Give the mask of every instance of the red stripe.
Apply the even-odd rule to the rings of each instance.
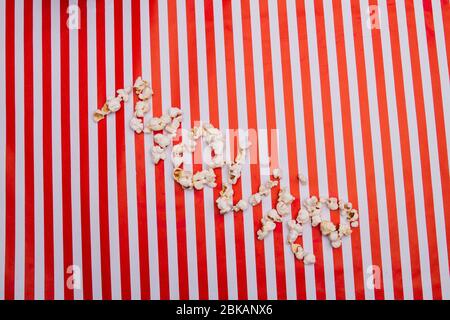
[[[249,131],[254,129],[255,135],[249,137],[254,150],[259,150],[258,141],[256,134],[258,129],[257,122],[257,116],[255,91],[254,67],[250,9],[249,0],[241,1],[242,27],[244,55],[245,75],[247,106],[248,127]],[[258,296],[258,300],[267,300],[267,287],[265,257],[264,241],[255,241],[255,255]],[[261,183],[259,157],[259,152],[250,152],[252,194],[257,193]],[[254,230],[260,229],[260,221],[262,217],[262,206],[256,206],[252,208],[253,212],[253,218]]]
[[[439,162],[441,184],[446,230],[450,230],[450,197],[448,196],[450,193],[450,179],[448,161],[448,154],[445,123],[444,120],[442,87],[441,89],[439,62],[436,45],[436,41],[437,41],[434,30],[434,20],[432,8],[432,1],[426,0],[423,3],[425,24],[427,31],[428,57],[432,83],[432,90],[434,103],[435,119],[437,138]],[[446,237],[447,243],[450,243],[450,232],[446,232]],[[448,259],[450,259],[450,247],[447,246]],[[431,230],[434,230],[435,235],[436,222],[434,222]],[[439,282],[440,282],[440,279],[435,279]]]
[[[24,120],[25,134],[25,230],[25,299],[29,300],[34,299],[35,246],[34,229],[35,215],[34,206],[35,202],[34,197],[34,114],[33,59],[33,2],[27,0],[24,4],[24,53],[24,71],[26,76],[24,80],[25,91],[27,93],[24,97],[24,111],[26,115]]]
[[[297,144],[295,132],[294,105],[293,95],[292,72],[290,53],[289,34],[287,16],[286,0],[282,0],[278,2],[278,12],[281,56],[281,61],[284,89],[284,101],[287,145],[290,189],[291,194],[296,198],[300,199],[300,194],[299,190],[300,186],[297,177],[299,173],[298,167],[297,148]],[[304,264],[295,262],[296,278],[296,285],[297,299],[306,300],[305,273]],[[301,201],[293,201],[291,208],[294,217],[301,207]]]
[[[54,299],[54,241],[53,210],[53,180],[52,157],[52,103],[51,99],[43,99],[43,149],[43,175],[44,209],[44,239],[45,279],[45,299],[51,300]],[[51,0],[43,0],[42,7],[42,48],[43,88],[42,97],[52,97],[52,77],[51,54],[52,50],[51,39]]]
[[[386,82],[385,78],[382,45],[380,29],[372,28],[372,39],[376,81],[377,90],[378,108],[380,127],[383,161],[385,180],[386,204],[389,209],[387,213],[389,221],[389,233],[392,269],[394,296],[395,299],[403,299],[403,288],[402,269],[400,255],[396,198],[392,157],[392,149],[390,136],[389,117],[387,106]],[[368,1],[370,5],[378,5],[377,0]]]
[[[232,9],[230,0],[222,1],[225,55],[226,69],[228,114],[229,129],[233,130],[230,139],[232,145],[231,156],[233,158],[237,151],[239,142],[238,131],[239,126],[238,121],[238,110],[236,92],[236,82],[234,54],[233,28],[232,21]],[[243,215],[238,213],[233,216],[234,220],[235,246],[238,298],[244,300],[248,299],[247,282],[246,257],[245,250],[244,232]],[[236,202],[242,198],[242,191],[241,178],[233,187],[234,191],[234,200]]]
[[[187,36],[188,42],[189,77],[189,88],[191,119],[191,127],[194,127],[200,119],[199,96],[198,71],[197,54],[196,22],[195,5],[195,1],[191,0],[187,0],[186,5]],[[199,299],[208,299],[208,271],[206,252],[205,220],[204,197],[203,190],[194,192],[195,216],[196,234],[197,256]],[[198,147],[194,154],[193,172],[197,172],[202,170],[202,164],[195,160],[202,159],[202,149]]]
[[[393,62],[396,98],[398,117],[399,133],[400,137],[404,187],[408,230],[409,251],[411,262],[412,281],[413,289],[414,299],[423,299],[421,279],[421,275],[420,258],[418,250],[418,235],[415,215],[416,211],[415,194],[412,178],[413,174],[411,160],[411,148],[409,136],[403,75],[403,70],[401,62],[401,56],[399,38],[399,32],[397,22],[397,14],[395,1],[390,1],[387,3],[391,46],[391,53]]]
[[[5,228],[5,299],[10,300],[14,299],[15,258],[15,220],[16,204],[15,185],[16,159],[15,118],[15,41],[15,21],[14,17],[15,13],[15,1],[6,1],[5,32],[5,67],[6,87],[5,89],[8,93],[5,98],[6,102],[6,151],[5,167],[6,173],[6,186],[5,195],[6,205]]]
[[[189,299],[189,287],[188,272],[187,257],[186,234],[186,227],[185,206],[184,191],[179,184],[174,184],[177,233],[178,274],[180,299]],[[170,69],[171,102],[172,106],[181,106],[180,95],[180,85],[179,62],[178,39],[177,22],[178,24],[176,1],[168,1],[168,21]]]
[[[355,207],[358,208],[358,195],[355,166],[354,147],[352,127],[352,120],[349,95],[350,93],[347,70],[347,61],[345,44],[343,40],[344,36],[344,31],[342,10],[341,1],[334,0],[333,5],[335,14],[334,17],[335,41],[336,48],[340,95],[343,136],[344,141],[345,157],[347,188],[348,197]],[[356,232],[352,233],[351,239],[352,243],[353,277],[355,288],[355,298],[360,300],[365,298],[364,287],[364,275],[361,248],[361,238],[359,230]]]
[[[323,5],[323,1],[317,1],[315,9],[316,23],[316,32],[318,51],[319,65],[321,84],[321,88],[323,115],[323,122],[326,153],[326,160],[328,183],[328,191],[330,196],[338,197],[339,194],[337,182],[336,161],[335,153],[334,136],[331,95],[330,86],[328,58],[326,39],[325,21]],[[332,250],[334,261],[334,277],[335,283],[336,299],[340,300],[345,299],[345,290],[342,249],[337,250]],[[335,212],[330,212],[330,219],[336,223],[339,223],[339,215],[335,215]]]
[[[304,1],[298,1],[296,10],[297,14],[297,22],[300,60],[302,85],[302,90],[304,114],[305,136],[307,150],[305,150],[307,155],[308,169],[309,191],[311,195],[319,195],[318,184],[317,161],[314,122],[313,114],[312,93],[309,54],[309,48],[307,34],[305,3]],[[313,231],[312,235],[313,241],[313,250],[316,257],[321,257],[314,266],[315,272],[316,299],[323,300],[326,298],[325,293],[325,285],[323,259],[322,236],[318,233]]]
[[[160,298],[165,300],[170,299],[168,271],[168,255],[167,234],[165,188],[164,165],[165,164],[161,163],[155,166],[155,178],[156,202],[157,218],[158,240],[159,277],[160,285]],[[158,0],[151,0],[149,7],[150,20],[151,68],[152,85],[155,93],[153,97],[153,116],[159,116],[162,114],[161,99],[161,73],[160,50],[159,22],[158,13]]]
[[[87,8],[86,1],[83,0],[78,3],[80,10],[80,26],[78,42],[79,68],[79,106],[80,158],[80,185],[81,225],[83,273],[83,298],[86,300],[92,300],[92,272],[91,249],[90,218],[90,209],[89,162],[89,121],[92,121],[88,106],[88,84],[87,39]]]
[[[266,115],[270,163],[272,168],[278,167],[278,143],[277,138],[273,134],[277,128],[276,124],[273,79],[273,75],[271,49],[270,30],[268,10],[268,4],[267,0],[260,0],[260,11],[262,51],[262,56],[264,68],[264,81],[265,97]],[[276,270],[277,296],[280,300],[286,299],[286,279],[285,272],[284,249],[285,241],[282,228],[279,228],[273,231],[274,237],[274,247]],[[276,206],[278,191],[272,188],[272,206]]]
[[[98,170],[99,188],[98,192],[99,200],[99,222],[100,236],[101,268],[102,298],[106,300],[110,300],[112,296],[111,289],[110,241],[109,232],[109,210],[108,205],[109,201],[108,188],[108,158],[107,135],[107,117],[98,123]],[[105,50],[105,5],[104,0],[101,0],[96,2],[96,52],[97,68],[96,72],[97,78],[97,107],[100,108],[105,102],[107,97],[106,88],[106,63],[105,59],[106,55]]]
[[[120,110],[116,115],[116,150],[118,209],[119,234],[121,282],[122,299],[127,300],[131,299],[130,268],[128,218],[128,205],[126,169],[125,127],[124,111]],[[123,13],[122,0],[114,0],[114,15],[115,69],[115,88],[124,88],[123,47]]]
[[[218,101],[218,96],[217,92],[218,88],[217,79],[216,56],[215,41],[214,21],[213,0],[205,0],[204,8],[205,14],[205,28],[206,44],[207,58],[208,80],[209,85],[208,87],[210,122],[214,127],[219,128]],[[224,300],[228,299],[227,264],[225,254],[226,250],[224,228],[224,216],[220,214],[218,208],[214,205],[215,234],[216,250],[216,257],[218,288],[218,297],[220,300]],[[218,184],[213,192],[215,200],[219,196],[219,192],[221,189],[222,174],[221,170],[216,170],[216,177]]]
[[[423,90],[423,86],[421,72],[415,15],[415,11],[413,2],[407,0],[406,5],[406,14],[410,53],[411,57],[411,64],[415,99],[419,141],[422,175],[424,190],[424,202],[427,207],[427,212],[435,213],[433,191],[431,176],[430,155],[429,151],[428,140]],[[441,294],[440,275],[437,251],[437,247],[434,224],[434,214],[428,214],[426,217],[427,234],[429,253],[430,270],[432,283],[433,298],[437,299],[441,298]]]
[[[60,119],[61,123],[61,158],[62,180],[62,206],[63,228],[63,241],[64,281],[64,299],[73,300],[74,294],[73,290],[66,285],[66,281],[70,275],[66,273],[68,269],[73,263],[72,225],[72,201],[71,172],[71,155],[70,132],[70,115],[71,111],[70,100],[70,92],[69,43],[69,30],[66,25],[67,15],[66,11],[68,6],[68,0],[62,0],[60,4],[60,42],[61,80],[60,87],[61,85],[61,115]]]
[[[150,284],[148,230],[147,214],[146,183],[145,156],[145,148],[144,135],[135,135],[135,148],[136,170],[136,184],[137,202],[139,249],[140,274],[141,299],[150,300]],[[141,51],[141,39],[140,4],[139,0],[134,0],[131,2],[132,16],[132,43],[133,79],[135,79],[142,74]],[[134,101],[137,102],[136,96],[134,96]]]
[[[364,160],[366,176],[366,188],[368,204],[368,212],[371,242],[372,264],[379,267],[382,271],[380,240],[378,216],[378,209],[376,192],[372,140],[369,107],[367,80],[364,51],[361,20],[365,17],[361,17],[360,5],[359,1],[352,0],[351,4],[354,41],[358,82],[359,101],[363,146]],[[384,286],[382,276],[380,272],[380,288],[374,288],[375,299],[384,299]]]

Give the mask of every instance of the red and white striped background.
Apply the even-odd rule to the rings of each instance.
[[[185,0],[70,0],[0,0],[0,299],[418,299],[449,299],[450,189],[449,161],[450,121],[450,4],[448,0],[277,0]],[[279,165],[290,179],[285,182],[297,199],[313,194],[331,195],[349,199],[361,211],[360,228],[344,241],[343,249],[333,250],[317,229],[305,230],[303,246],[316,254],[317,263],[311,267],[295,261],[285,241],[286,230],[279,228],[265,242],[254,240],[261,216],[276,199],[276,191],[259,206],[240,214],[221,216],[213,206],[218,190],[184,191],[172,181],[170,162],[153,165],[148,151],[152,141],[150,136],[134,135],[128,126],[133,102],[129,101],[123,110],[97,125],[91,115],[116,89],[129,85],[140,74],[151,81],[154,92],[152,114],[159,115],[171,106],[181,105],[185,115],[184,128],[201,119],[221,128],[261,128],[257,152],[235,189],[236,198],[255,192],[268,173],[259,164],[271,159],[273,165]],[[79,5],[80,30],[66,28],[68,5]],[[367,27],[369,5],[378,5],[380,29]],[[371,264],[381,269],[381,286],[374,290],[368,285]],[[65,284],[71,277],[71,265],[82,280],[81,288],[73,290]],[[308,186],[300,186],[296,178],[298,171],[310,177]],[[297,200],[292,207],[294,217],[300,207]],[[278,129],[275,139],[267,132]]]

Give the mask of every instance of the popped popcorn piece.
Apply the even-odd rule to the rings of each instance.
[[[130,126],[135,132],[139,134],[143,132],[144,128],[144,123],[143,125],[142,119],[141,119],[134,117],[130,120]]]
[[[262,198],[260,193],[256,193],[256,194],[251,195],[249,199],[249,203],[251,206],[255,206],[259,204],[260,202],[261,204]]]
[[[226,184],[224,184],[221,193],[220,191],[220,195],[216,200],[217,205],[221,214],[224,214],[229,212],[233,210],[233,206],[232,197],[234,192],[230,185]]]
[[[118,96],[116,96],[122,100],[122,101],[127,102],[129,98],[129,94],[131,93],[132,89],[132,87],[127,87],[122,89],[118,89],[116,92]]]
[[[337,198],[328,198],[326,203],[328,208],[331,210],[337,210],[339,207]]]
[[[94,120],[95,122],[99,122],[99,121],[104,119],[106,115],[107,115],[111,112],[109,109],[107,104],[105,103],[101,109],[97,109],[94,113]]]
[[[171,107],[168,111],[168,115],[172,118],[179,118],[177,117],[182,116],[182,112],[180,108],[176,107]]]
[[[164,149],[168,147],[171,143],[172,139],[167,135],[161,133],[154,135],[154,142],[160,146],[160,147]]]
[[[336,231],[336,227],[334,223],[330,221],[324,220],[320,222],[320,227],[322,234],[326,236],[335,231]]]
[[[181,124],[182,119],[180,118],[174,118],[170,123],[166,125],[164,129],[169,133],[174,134],[176,133]]]
[[[242,199],[240,200],[239,200],[237,204],[233,207],[233,210],[236,212],[241,211],[245,211],[248,207],[248,202],[246,200]]]
[[[298,174],[298,178],[300,182],[302,185],[306,185],[307,183],[307,177],[300,173]]]
[[[153,146],[151,150],[152,159],[155,164],[158,164],[160,160],[165,160],[166,158],[166,154],[164,149],[159,146]]]
[[[282,177],[282,170],[279,168],[275,168],[272,173],[273,177],[276,179],[281,179]]]
[[[276,209],[278,213],[282,216],[285,216],[289,214],[290,210],[289,205],[283,202],[278,202],[276,206]]]
[[[297,240],[298,236],[302,235],[303,230],[303,226],[300,224],[295,221],[297,220],[290,220],[288,223],[289,232],[288,235],[288,242],[292,244],[293,243]]]
[[[322,220],[320,215],[314,215],[313,217],[312,215],[311,221],[311,225],[314,227],[318,226],[322,221]]]
[[[308,211],[302,208],[302,209],[299,210],[296,220],[298,220],[296,221],[302,224],[306,224],[310,222],[310,219]]]
[[[274,221],[274,222],[278,222],[281,223],[282,221],[282,217],[278,214],[277,210],[273,209],[272,209],[267,213],[267,217]]]
[[[294,254],[296,259],[301,260],[303,260],[306,254],[302,246],[298,244],[291,244],[291,250],[292,250]]]
[[[146,86],[140,93],[138,96],[140,100],[147,100],[151,98],[153,94],[153,90],[150,87]]]
[[[304,256],[303,261],[305,265],[314,264],[316,261],[315,255],[312,253],[308,253]]]
[[[121,106],[120,101],[121,103],[121,99],[117,97],[109,97],[106,103],[108,107],[108,109],[112,112],[117,112],[119,109],[120,111]]]
[[[163,118],[154,117],[149,120],[149,121],[145,126],[145,132],[147,132],[149,133],[153,131],[160,131],[164,129],[166,125],[166,124]]]
[[[341,237],[346,236],[350,236],[352,232],[352,231],[351,227],[347,224],[340,224],[339,226],[339,230],[338,230],[340,238]]]
[[[138,101],[135,106],[135,116],[138,117],[144,117],[146,113],[150,110],[149,103],[148,101]]]
[[[261,229],[258,230],[257,233],[258,240],[262,240],[271,232],[276,228],[276,225],[274,221],[266,217],[265,217],[261,219],[262,226]]]
[[[183,170],[184,169],[179,168],[175,168],[173,172],[173,176],[174,180],[180,184],[184,189],[192,189],[193,187],[193,176],[192,172]]]
[[[193,185],[196,190],[200,190],[204,188],[204,186],[208,186],[213,188],[216,187],[216,181],[215,183],[216,176],[213,170],[211,169],[206,169],[208,170],[203,170],[198,172],[194,174],[193,179]],[[231,193],[230,198],[232,195]]]
[[[357,221],[352,221],[354,222],[350,222],[352,223],[350,224],[352,228],[357,228],[359,226],[359,222]]]
[[[333,241],[332,240],[331,245],[334,249],[340,248],[338,247],[341,247],[342,243],[342,240],[340,239],[335,240],[337,241]]]
[[[143,89],[148,86],[148,82],[144,80],[143,80],[141,76],[139,76],[135,81],[134,85],[134,89],[139,93],[143,91],[141,90],[145,90]]]
[[[337,231],[333,231],[328,234],[328,239],[332,242],[334,242],[340,239],[339,233]]]
[[[229,182],[232,184],[236,184],[241,175],[242,170],[242,166],[238,163],[233,163],[229,165]]]
[[[291,195],[287,189],[283,187],[281,187],[278,196],[278,202],[282,202],[286,204],[286,205],[290,205],[295,199],[295,197]]]

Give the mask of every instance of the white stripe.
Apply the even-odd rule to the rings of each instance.
[[[439,154],[437,141],[435,117],[434,109],[435,105],[432,88],[428,57],[427,36],[424,21],[423,6],[422,2],[415,1],[414,3],[418,42],[424,93],[428,133],[429,149],[430,156],[431,174],[435,209],[434,216],[435,214],[436,235],[431,235],[437,237],[439,260],[440,277],[441,289],[446,296],[450,295],[450,282],[447,253],[447,246],[445,236],[445,227],[444,212],[442,194],[440,170],[440,163],[437,155]],[[442,97],[437,97],[437,99],[442,99]]]
[[[226,73],[225,51],[224,44],[223,15],[221,2],[213,2],[214,12],[215,41],[216,49],[216,57],[218,92],[219,117],[220,127],[223,133],[229,128],[228,100],[227,99],[227,77],[231,76]],[[229,300],[237,299],[237,277],[236,262],[235,241],[234,218],[232,214],[224,215],[224,226],[225,238],[228,288]],[[227,154],[230,150],[227,146]],[[224,173],[223,177],[227,177]]]
[[[79,92],[78,47],[78,30],[69,30],[69,58],[70,80],[70,109],[75,111],[70,113],[70,140],[71,162],[71,184],[72,192],[71,196],[72,204],[72,228],[73,264],[80,272],[80,288],[74,288],[74,299],[78,300],[83,298],[83,283],[82,270],[83,272],[81,229],[81,216],[80,212],[81,208],[80,201],[80,166],[79,115]],[[70,0],[69,5],[75,5],[78,3],[74,0]]]
[[[15,292],[15,299],[24,299],[25,246],[25,163],[24,130],[23,124],[24,110],[24,97],[23,93],[24,73],[24,2],[19,0],[15,2],[15,56],[15,127],[16,131],[15,135],[16,139],[16,166],[15,171],[16,175],[15,186],[16,199],[15,226],[15,278],[14,282]]]
[[[325,24],[329,69],[330,85],[332,104],[332,110],[334,134],[334,138],[337,174],[337,181],[339,193],[339,198],[347,199],[351,202],[353,200],[348,198],[346,165],[345,148],[343,134],[343,129],[340,91],[339,90],[339,74],[334,24],[334,13],[331,1],[323,1],[324,11],[324,18],[327,23]],[[352,245],[350,236],[342,238],[342,253],[345,293],[346,299],[355,299],[354,284],[353,262],[352,257]],[[346,218],[340,217],[342,223]],[[341,15],[341,12],[336,12],[336,14]]]
[[[145,152],[146,174],[147,206],[148,237],[149,247],[150,284],[151,296],[152,299],[159,299],[160,294],[159,273],[158,264],[159,266],[158,245],[156,215],[156,206],[155,173],[155,169],[151,159],[149,150],[152,144],[152,139],[150,135],[145,135]],[[148,1],[141,0],[141,27],[142,75],[144,79],[149,79],[151,82],[151,61],[150,46],[151,42],[150,35],[149,5]]]
[[[408,40],[408,29],[404,2],[396,1],[399,32],[400,48],[401,52],[403,73],[409,130],[409,134],[411,146],[411,155],[413,175],[413,181],[415,197],[416,210],[415,214],[417,223],[418,243],[420,258],[420,265],[422,280],[423,297],[427,299],[431,298],[431,290],[430,265],[426,232],[424,200],[421,160],[419,146],[414,90],[411,67],[410,54]]]
[[[179,299],[178,263],[178,256],[176,218],[175,198],[174,187],[174,182],[172,178],[172,164],[168,162],[160,165],[164,165],[166,200],[166,209],[167,239],[168,259],[170,299]],[[162,0],[158,2],[159,16],[160,46],[161,68],[161,93],[162,111],[164,114],[171,105],[171,93],[170,88],[171,84],[170,73],[170,66],[168,28],[168,22],[167,1]]]
[[[379,107],[377,83],[374,65],[373,49],[371,31],[366,25],[366,18],[368,14],[366,11],[368,7],[367,1],[360,2],[360,13],[362,17],[366,17],[362,21],[362,29],[367,79],[367,86],[369,101],[369,107],[373,153],[373,157],[375,176],[375,188],[377,196],[377,205],[379,229],[380,237],[380,243],[385,299],[393,299],[392,261],[391,260],[390,237],[387,210],[384,209],[387,208],[384,169],[383,154],[379,114],[377,111]],[[381,23],[388,20],[380,20]]]
[[[289,183],[291,175],[289,174],[287,137],[286,128],[286,120],[284,100],[283,75],[281,61],[280,40],[278,16],[278,10],[276,1],[268,1],[269,20],[270,28],[271,51],[273,71],[273,80],[277,131],[279,136],[278,143],[278,156],[279,166],[282,170],[284,178],[280,183],[280,186],[285,188],[290,192],[290,185]],[[283,224],[282,233],[285,264],[286,288],[287,299],[295,299],[296,295],[295,258],[289,245],[287,245],[285,240],[288,232],[287,224]]]
[[[6,94],[6,69],[5,50],[6,46],[5,44],[6,26],[5,17],[6,15],[5,0],[0,0],[0,31],[0,47],[3,48],[0,52],[0,300],[3,300],[5,295],[5,282],[4,284],[5,276],[5,226],[6,204],[5,194],[6,190],[6,167],[5,163],[6,159],[6,104],[5,100]]]
[[[389,117],[389,123],[392,147],[392,154],[394,179],[396,194],[397,213],[401,264],[402,268],[402,285],[405,299],[413,299],[412,285],[411,262],[409,252],[408,229],[401,226],[407,226],[407,217],[405,197],[405,193],[403,175],[403,167],[401,157],[394,155],[401,155],[401,146],[399,124],[396,101],[396,97],[395,86],[389,85],[394,83],[392,53],[391,49],[389,28],[380,28],[383,53],[384,68],[386,77],[386,90],[388,102],[387,106]],[[387,20],[388,14],[388,10],[385,2],[381,2],[379,6],[379,14]],[[385,24],[387,26],[387,21]]]
[[[42,2],[39,0],[33,2],[33,73],[34,77],[33,81],[34,91],[34,164],[35,218],[35,299],[44,299],[44,280],[45,276],[44,257],[44,215],[43,192],[43,125],[42,121],[43,117],[42,108],[43,108],[42,81],[43,77],[42,70]]]
[[[92,276],[93,299],[101,299],[102,295],[101,278],[100,226],[99,217],[99,195],[98,172],[99,165],[98,162],[98,125],[92,119],[93,112],[100,106],[97,106],[97,56],[96,39],[96,5],[95,1],[88,1],[86,6],[87,12],[87,50],[88,94],[88,120],[89,142],[89,160],[90,222],[91,248]]]
[[[259,155],[260,165],[260,172],[263,184],[268,178],[270,173],[269,169],[268,138],[266,115],[266,110],[264,86],[264,70],[262,58],[262,45],[260,24],[259,3],[256,1],[250,1],[251,28],[252,30],[253,57],[254,63],[255,90],[257,117]],[[274,242],[273,235],[269,235],[264,241],[267,288],[267,296],[268,300],[277,298],[277,290],[275,261],[274,250]],[[262,212],[263,216],[271,209],[271,196],[262,199]]]
[[[232,7],[233,31],[236,80],[236,87],[238,114],[239,129],[244,130],[239,133],[240,140],[243,146],[249,136],[246,136],[248,125],[246,92],[244,56],[241,19],[242,19],[241,9],[239,0],[232,0]],[[255,232],[253,222],[253,209],[243,213],[244,235],[247,278],[248,299],[257,299],[257,283],[256,272],[255,249]],[[242,171],[242,199],[248,199],[252,192],[251,187],[251,178],[250,165],[244,165]]]
[[[55,299],[64,299],[65,275],[63,256],[63,232],[62,209],[62,198],[61,187],[62,183],[61,179],[62,175],[61,162],[61,111],[60,107],[61,103],[61,79],[60,74],[61,70],[60,51],[60,2],[51,2],[51,42],[52,52],[51,56],[52,74],[52,129],[52,140],[53,192],[53,207],[54,229],[54,277]]]
[[[206,188],[204,191],[205,227],[206,251],[207,266],[209,299],[218,299],[217,261],[216,258],[215,213],[214,209],[215,203],[212,189]],[[205,20],[204,5],[203,1],[196,1],[196,12],[197,50],[199,83],[199,94],[200,116],[202,121],[209,122],[210,115],[209,117],[208,81],[208,74],[206,50],[205,27]]]
[[[190,114],[190,102],[188,58],[187,37],[186,12],[185,1],[178,1],[177,0],[177,7],[178,33],[179,55],[181,108],[183,111],[183,122],[182,127],[187,129],[191,127],[191,120],[198,121],[201,119],[191,119]],[[187,254],[189,285],[189,299],[198,299],[198,272],[197,267],[196,226],[196,210],[202,209],[194,207],[194,192],[184,192],[185,196],[186,233],[186,237],[187,245],[186,249],[189,254]],[[186,154],[190,159],[187,163],[192,163],[192,155]],[[186,164],[185,168],[192,171],[192,167]],[[194,91],[199,88],[193,87]],[[195,34],[190,36],[196,37]]]
[[[316,35],[316,29],[314,1],[305,1],[305,13],[307,24],[307,33],[309,49],[309,56],[311,67],[312,94],[314,110],[314,125],[315,131],[316,149],[318,173],[319,194],[328,194],[328,183],[326,159],[326,149],[324,133],[323,114],[322,106],[321,87],[321,79],[318,75],[320,74],[320,68],[318,54],[318,49]],[[335,299],[334,263],[333,259],[332,248],[327,238],[322,237],[324,275],[326,296],[327,299]],[[321,215],[329,220],[330,219],[329,212]],[[323,257],[316,257],[320,260]]]
[[[359,96],[357,90],[350,90],[350,99],[352,118],[352,128],[354,140],[354,146],[355,164],[357,183],[359,211],[360,217],[360,230],[363,271],[365,274],[365,281],[369,276],[366,272],[367,268],[372,265],[371,247],[367,198],[366,177],[364,161],[364,153],[362,137]],[[342,2],[345,41],[349,82],[349,88],[358,88],[358,84],[355,55],[351,6],[350,0],[346,0]],[[373,290],[369,290],[365,285],[365,299],[374,299],[374,294]]]
[[[440,71],[440,77],[442,89],[443,106],[450,106],[450,76],[449,70],[450,66],[447,65],[448,57],[447,57],[445,36],[444,32],[443,19],[441,8],[438,2],[434,2],[432,6],[434,22],[435,40],[438,58],[439,67]],[[448,108],[444,107],[443,109],[445,125],[446,129],[447,151],[449,154],[450,128],[450,113]],[[444,3],[441,4],[444,6]],[[446,5],[448,6],[448,2]],[[450,156],[449,159],[450,162]]]
[[[294,114],[296,131],[296,139],[298,156],[297,163],[299,172],[306,175],[308,170],[306,151],[306,138],[304,120],[304,108],[302,90],[302,82],[301,75],[299,49],[296,8],[295,0],[288,0],[286,5],[289,34],[291,65],[291,73],[293,88]],[[305,270],[305,275],[306,299],[316,299],[315,276],[314,268],[307,267]],[[304,248],[308,250],[312,250],[312,232],[311,228],[304,228],[304,232],[302,238]],[[303,199],[309,197],[309,186],[300,186],[300,198]]]
[[[140,288],[139,242],[138,217],[136,183],[135,137],[135,135],[129,125],[129,121],[133,116],[134,111],[133,100],[129,99],[123,106],[124,110],[125,132],[123,133],[125,137],[126,167],[127,194],[128,198],[128,222],[129,244],[130,273],[131,287],[131,295],[132,299],[137,299],[141,297]],[[132,31],[131,2],[128,0],[123,2],[123,23],[124,75],[124,87],[131,86],[134,82],[133,76],[132,45]]]
[[[107,138],[108,154],[108,199],[109,221],[110,251],[111,276],[112,299],[120,299],[121,296],[120,253],[118,219],[117,185],[116,152],[116,117],[113,115],[108,118]],[[115,75],[114,28],[110,27],[114,25],[114,2],[105,2],[105,31],[106,53],[106,93],[107,97],[115,94]]]

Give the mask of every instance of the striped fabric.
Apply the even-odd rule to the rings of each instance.
[[[139,0],[0,0],[0,299],[449,299],[450,193],[449,157],[450,127],[450,0]],[[183,127],[189,128],[201,119],[224,129],[258,129],[256,148],[235,189],[236,199],[250,195],[269,177],[267,163],[284,171],[283,183],[297,199],[313,195],[328,195],[350,200],[360,211],[360,227],[344,240],[342,249],[333,250],[317,229],[305,228],[303,246],[316,254],[317,264],[306,266],[295,260],[286,241],[287,229],[278,227],[264,242],[256,240],[255,233],[262,215],[276,202],[276,190],[259,205],[241,214],[221,216],[213,204],[219,190],[184,191],[173,182],[171,161],[154,166],[150,158],[151,135],[134,135],[128,124],[133,112],[132,99],[119,112],[96,125],[91,116],[115,90],[131,84],[140,75],[150,80],[155,92],[151,114],[160,115],[171,106],[180,106],[184,112]],[[308,175],[308,186],[298,185],[297,173]],[[291,213],[295,218],[301,203],[294,201]],[[194,171],[201,170],[202,164],[194,164]]]

